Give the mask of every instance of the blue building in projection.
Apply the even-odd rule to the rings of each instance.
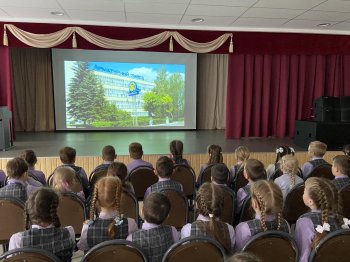
[[[155,86],[154,82],[145,81],[143,77],[126,72],[122,72],[112,69],[99,66],[95,66],[92,71],[101,82],[103,84],[105,96],[110,103],[115,104],[119,108],[130,113],[134,117],[144,116],[148,116],[148,112],[144,110],[144,102],[143,98],[144,94],[151,91]]]

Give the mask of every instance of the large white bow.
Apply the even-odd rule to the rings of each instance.
[[[324,223],[323,226],[319,225],[316,227],[316,231],[319,233],[323,233],[325,231],[330,231],[330,225],[328,223]]]
[[[345,218],[343,218],[344,223],[341,227],[344,229],[349,229],[350,221],[349,219]]]

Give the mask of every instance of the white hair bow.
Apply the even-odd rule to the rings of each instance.
[[[289,147],[291,152],[294,153],[295,153],[295,151],[293,147]]]
[[[344,229],[349,229],[350,221],[349,219],[345,218],[343,218],[344,223],[341,227]]]
[[[210,213],[209,216],[211,218],[215,217],[214,216],[214,215]]]
[[[322,234],[324,231],[330,231],[330,225],[328,223],[324,223],[323,226],[319,225],[316,227],[316,230],[317,232]]]
[[[282,147],[280,147],[276,149],[276,154],[280,153],[284,153],[282,152],[284,151]]]

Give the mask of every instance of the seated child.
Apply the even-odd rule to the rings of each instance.
[[[171,158],[174,162],[174,164],[181,164],[185,165],[190,166],[190,165],[189,161],[183,158],[183,142],[179,140],[173,140],[172,142],[171,140],[169,147],[171,155]]]
[[[90,220],[85,222],[83,226],[80,239],[76,246],[81,250],[86,251],[105,240],[120,239],[125,239],[130,234],[134,232],[138,229],[137,225],[134,219],[124,217],[119,210],[122,190],[122,184],[119,178],[109,176],[99,179],[94,189],[90,212]]]
[[[343,219],[338,215],[339,205],[339,201],[337,191],[334,185],[327,179],[316,177],[311,177],[305,181],[305,189],[303,197],[304,202],[311,210],[310,212],[300,216],[296,223],[295,232],[295,238],[299,251],[299,262],[307,262],[311,250],[325,237],[327,233],[343,228],[350,228],[346,223],[343,225]]]
[[[201,181],[201,178],[205,169],[210,165],[212,164],[223,163],[222,149],[219,145],[215,145],[213,144],[208,146],[207,150],[209,157],[208,162],[204,164],[201,165],[199,174],[197,180],[197,186],[199,186]]]
[[[127,166],[127,172],[129,175],[131,171],[138,167],[143,166],[153,169],[153,165],[150,163],[146,161],[142,160],[143,152],[142,144],[134,142],[136,143],[131,143],[129,146],[129,153],[130,157],[132,160]]]
[[[117,177],[121,180],[122,184],[122,188],[129,191],[133,193],[135,193],[133,186],[129,181],[126,181],[127,173],[127,167],[124,163],[120,162],[114,162],[110,164],[107,171],[107,176],[113,176]]]
[[[227,262],[263,262],[263,260],[252,253],[248,252],[236,252],[236,253],[224,261]]]
[[[72,168],[75,172],[75,173],[79,175],[82,185],[85,197],[86,199],[90,194],[90,187],[88,179],[85,171],[82,167],[76,166],[75,167],[76,155],[76,150],[73,148],[69,147],[65,147],[61,149],[60,149],[59,153],[60,159],[62,163],[61,167],[63,166],[67,166]]]
[[[134,242],[140,246],[144,250],[149,262],[161,262],[165,253],[170,246],[179,240],[179,234],[174,226],[162,225],[163,221],[167,218],[170,210],[170,202],[166,196],[157,192],[153,192],[144,200],[144,204],[141,211],[141,215],[145,222],[143,224],[141,229],[131,234],[127,238],[126,240]]]
[[[53,183],[52,187],[58,191],[62,193],[69,192],[77,194],[81,199],[83,201],[85,201],[84,191],[77,192],[73,192],[73,188],[76,182],[76,174],[74,170],[71,167],[67,166],[60,166],[55,169],[53,177]]]
[[[246,160],[248,160],[250,156],[250,152],[248,148],[244,146],[240,146],[235,149],[235,154],[236,164],[232,166],[230,170],[232,178],[234,179],[236,175],[237,174],[242,170],[244,169],[244,165]]]
[[[275,179],[274,182],[281,188],[284,200],[289,192],[297,185],[304,182],[302,178],[297,175],[298,171],[298,161],[293,155],[289,154],[282,157],[281,161],[281,165],[280,168],[283,173],[283,175]]]
[[[107,169],[110,164],[117,158],[117,155],[114,147],[110,145],[106,145],[102,150],[102,155],[103,163],[97,166],[92,172],[93,173],[98,169]]]
[[[309,144],[308,150],[308,154],[311,159],[311,160],[303,164],[302,171],[304,180],[306,180],[312,171],[312,170],[321,165],[326,164],[330,164],[324,160],[323,157],[325,154],[327,150],[327,146],[325,143],[318,141],[314,141]]]
[[[343,151],[345,155],[350,156],[350,144],[346,144],[345,146],[344,144],[342,151]]]
[[[282,157],[289,154],[294,155],[295,152],[293,148],[288,146],[278,146],[276,149],[276,157],[275,164],[271,164],[266,168],[267,178],[268,179],[273,179],[272,177],[275,172],[281,168],[281,161]]]
[[[28,173],[43,185],[46,185],[46,179],[45,175],[42,171],[38,170],[35,170],[35,165],[37,162],[37,158],[35,152],[32,150],[26,150],[21,153],[20,157],[26,161],[28,165]]]
[[[236,250],[241,250],[249,240],[253,236],[261,232],[269,230],[278,230],[290,233],[290,228],[288,222],[282,218],[283,204],[283,200],[282,193],[279,187],[272,181],[261,180],[253,183],[251,187],[252,205],[256,215],[254,219],[238,224],[236,228]]]
[[[258,160],[254,159],[248,159],[245,164],[244,169],[244,177],[249,181],[247,185],[241,188],[237,191],[237,195],[235,209],[235,213],[238,214],[240,213],[245,199],[250,196],[250,187],[253,183],[254,182],[262,179],[266,179],[266,174],[263,163]]]
[[[0,188],[4,186],[5,184],[6,179],[6,175],[4,171],[0,169]]]
[[[57,214],[57,210],[59,203],[59,197],[55,191],[45,187],[43,187],[32,194],[32,195],[26,203],[26,212],[31,224],[31,228],[23,232],[15,233],[11,238],[9,244],[9,250],[17,248],[39,248],[50,252],[57,256],[62,261],[71,261],[71,260],[75,246],[75,233],[72,226],[60,227],[60,221]]]
[[[176,181],[170,179],[173,172],[174,165],[172,160],[168,157],[166,156],[162,156],[157,160],[156,167],[156,173],[158,177],[158,182],[154,184],[147,188],[146,193],[145,191],[144,199],[152,192],[159,191],[163,189],[172,189],[180,191],[184,191],[183,190],[182,184]]]
[[[350,156],[344,155],[338,155],[333,158],[332,171],[332,172],[335,177],[335,179],[331,181],[334,184],[338,191],[347,186],[350,185]]]
[[[196,207],[199,213],[196,221],[191,224],[187,224],[182,228],[181,233],[181,238],[192,236],[207,236],[211,237],[221,243],[225,249],[228,254],[233,250],[235,243],[235,236],[233,227],[227,223],[220,221],[219,218],[222,212],[224,203],[224,198],[223,193],[221,188],[217,186],[212,183],[204,183],[199,189],[196,198]]]
[[[228,186],[229,184],[230,172],[226,165],[221,163],[213,166],[212,165],[211,172],[211,180],[213,184],[224,186]]]

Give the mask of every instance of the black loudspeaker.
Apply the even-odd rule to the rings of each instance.
[[[341,121],[344,122],[350,122],[350,96],[346,96],[344,97],[340,97],[340,107]]]
[[[322,96],[315,100],[314,105],[314,112],[315,116],[314,120],[316,121],[323,122],[336,122],[340,121],[340,97]]]

